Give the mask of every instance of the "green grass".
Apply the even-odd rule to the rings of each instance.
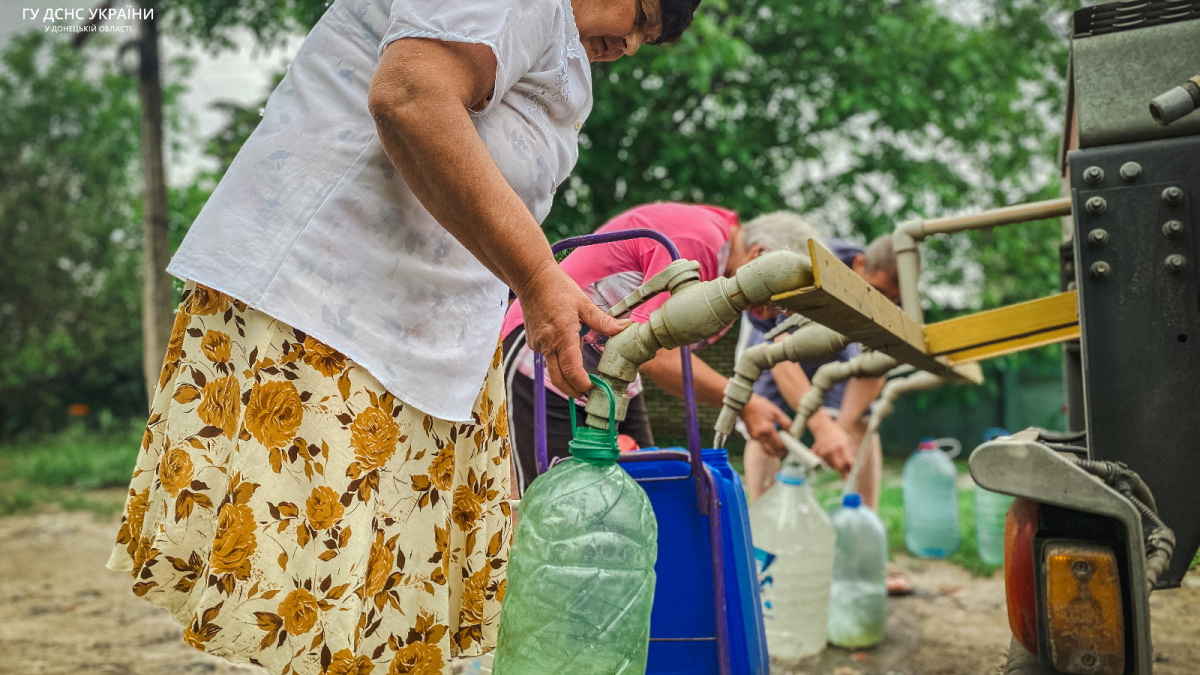
[[[49,504],[72,510],[90,510],[100,516],[105,516],[120,510],[124,499],[118,495],[94,492],[106,488],[120,488],[128,485],[140,445],[142,431],[140,425],[94,432],[78,427],[59,433],[0,446],[0,515],[32,512]]]

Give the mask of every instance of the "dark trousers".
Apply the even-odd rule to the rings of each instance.
[[[534,380],[516,371],[516,355],[525,344],[524,327],[518,327],[504,340],[503,347],[510,433],[519,489],[522,494],[538,474],[534,447]],[[572,437],[570,422],[569,401],[549,389],[546,394],[547,455],[551,463],[557,458],[569,457],[568,444]],[[653,447],[654,443],[642,395],[630,399],[625,419],[618,426],[618,432],[632,437],[640,447]],[[579,425],[585,424],[586,414],[583,407],[575,405]]]

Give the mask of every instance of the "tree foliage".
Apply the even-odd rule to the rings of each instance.
[[[704,0],[693,27],[673,48],[640,50],[637,56],[594,67],[595,108],[588,120],[579,164],[551,213],[547,229],[560,237],[587,231],[614,214],[639,203],[663,199],[718,203],[750,216],[786,207],[819,215],[834,232],[866,240],[891,230],[898,221],[1053,196],[1058,187],[1053,163],[1059,136],[1067,43],[1052,29],[1046,3],[1007,1],[980,3],[987,11],[968,22],[931,2],[882,2],[878,0],[754,0],[744,3]],[[964,274],[979,263],[996,282],[984,284],[981,301],[988,305],[1042,295],[1056,287],[1055,224],[1041,224],[969,236],[969,242],[939,241],[930,244],[932,281],[962,282]]]
[[[1058,184],[1052,162],[1057,148],[1067,43],[1054,29],[1079,0],[982,0],[967,9],[959,2],[927,0],[703,0],[693,26],[675,46],[642,49],[636,56],[593,67],[595,105],[584,130],[579,164],[558,196],[545,230],[552,239],[587,232],[620,211],[653,200],[679,200],[722,204],[749,216],[786,207],[816,215],[835,233],[866,241],[894,228],[895,222],[1054,196]],[[961,287],[982,269],[984,278],[967,304],[992,306],[1046,294],[1056,287],[1055,223],[1041,223],[930,241],[927,281]],[[313,25],[329,4],[324,0],[162,0],[155,5],[175,33],[213,45],[228,44],[235,28],[249,28],[262,44]]]
[[[0,435],[21,422],[48,423],[64,413],[65,404],[79,402],[107,408],[110,401],[125,401],[120,413],[130,413],[129,402],[144,403],[140,374],[139,282],[140,238],[137,210],[139,116],[136,78],[118,74],[113,68],[39,32],[16,37],[0,56],[0,74],[0,345]]]

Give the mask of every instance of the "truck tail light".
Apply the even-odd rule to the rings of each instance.
[[[1012,504],[1006,516],[1005,529],[1004,572],[1010,630],[1023,647],[1032,654],[1038,655],[1037,592],[1033,545],[1038,526],[1038,503],[1019,497]]]
[[[1044,563],[1046,626],[1053,665],[1061,672],[1079,675],[1120,675],[1125,669],[1124,622],[1120,578],[1115,554],[1111,548],[1091,543],[1051,541],[1044,548]]]

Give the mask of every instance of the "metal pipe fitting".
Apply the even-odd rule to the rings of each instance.
[[[766,304],[774,295],[812,285],[813,281],[811,262],[807,256],[789,251],[773,251],[759,256],[738,269],[734,277],[682,283],[661,307],[653,312],[646,323],[636,323],[609,339],[599,364],[599,373],[612,386],[616,400],[616,420],[623,420],[628,406],[627,386],[636,376],[640,365],[652,359],[659,349],[671,349],[703,340],[717,333],[740,316],[743,309],[749,305]],[[608,428],[608,402],[605,393],[595,388],[589,393],[587,407],[587,425],[596,428]]]
[[[851,340],[824,326],[803,318],[795,331],[779,342],[769,341],[746,349],[739,358],[725,388],[722,408],[715,426],[714,447],[724,447],[724,441],[733,430],[737,416],[753,395],[753,385],[764,371],[783,361],[801,362],[826,359],[841,351]]]
[[[1156,123],[1165,127],[1200,108],[1200,73],[1185,82],[1181,85],[1173,88],[1154,98],[1149,105],[1150,112]]]
[[[870,351],[861,354],[847,361],[834,361],[821,366],[813,376],[809,390],[802,396],[796,407],[796,413],[789,433],[797,439],[803,434],[808,420],[820,407],[826,394],[836,383],[851,377],[880,377],[897,365],[896,359],[881,352]]]
[[[945,382],[944,378],[925,371],[919,371],[908,376],[890,381],[885,385],[876,401],[860,446],[857,450],[854,464],[846,481],[843,492],[857,491],[857,478],[871,440],[885,418],[891,413],[895,401],[901,394],[933,388]]]
[[[974,214],[925,220],[910,220],[898,224],[893,233],[893,247],[895,252],[902,307],[905,313],[917,321],[923,320],[918,287],[919,263],[917,244],[929,235],[951,233],[1072,215],[1072,201],[1070,197],[1057,199],[1012,206],[989,210]]]

